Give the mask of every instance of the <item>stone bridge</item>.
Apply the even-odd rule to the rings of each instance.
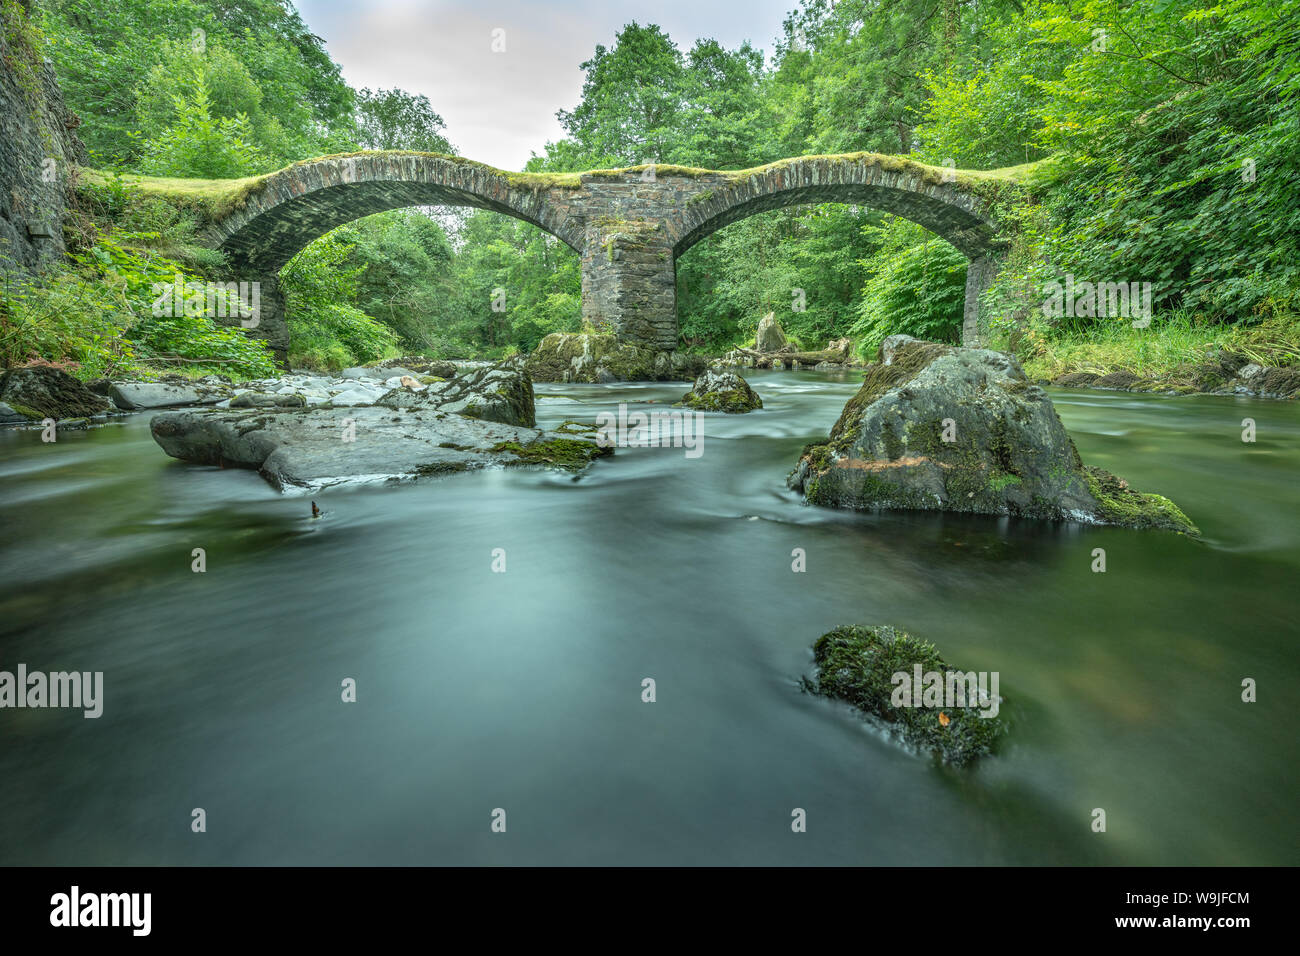
[[[663,165],[563,174],[506,172],[461,158],[410,152],[370,152],[308,160],[253,180],[231,181],[209,228],[207,243],[225,252],[238,278],[262,282],[261,332],[282,358],[289,342],[275,277],[282,266],[307,243],[349,221],[386,210],[419,205],[467,205],[515,216],[550,233],[576,251],[581,259],[583,318],[625,339],[665,352],[678,348],[675,260],[707,235],[746,216],[786,206],[827,202],[865,205],[906,217],[948,241],[969,258],[963,336],[967,343],[979,340],[978,297],[995,273],[1001,245],[990,209],[1001,187],[1015,183],[1012,171],[977,172],[922,165],[903,158],[866,153],[792,158],[744,171],[718,171]]]

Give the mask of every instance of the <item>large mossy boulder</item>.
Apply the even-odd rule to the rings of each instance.
[[[13,421],[17,415],[24,420],[42,420],[48,418],[58,420],[84,418],[109,411],[112,406],[106,398],[93,392],[82,382],[63,370],[49,366],[33,366],[8,370],[0,378],[0,401],[13,412],[5,416]]]
[[[716,411],[734,414],[749,412],[763,407],[762,400],[741,376],[732,371],[721,369],[706,369],[696,380],[692,389],[684,395],[678,406],[700,411]]]
[[[822,636],[814,644],[814,656],[818,669],[816,680],[805,680],[806,690],[846,701],[885,726],[919,751],[937,754],[945,762],[960,767],[992,752],[1005,729],[997,683],[992,676],[958,672],[948,666],[932,644],[914,639],[904,632],[888,626],[840,626]],[[933,675],[939,675],[936,693]],[[915,686],[928,689],[913,693]]]
[[[807,445],[788,483],[812,504],[859,510],[898,509],[933,510],[1014,516],[1198,533],[1191,521],[1168,498],[1132,491],[1125,482],[1102,470],[1085,466],[1045,391],[1027,379],[1014,357],[990,350],[958,348],[893,335],[882,345],[878,361],[866,367],[861,391],[849,401],[826,442]]]

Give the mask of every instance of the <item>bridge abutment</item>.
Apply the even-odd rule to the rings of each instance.
[[[247,336],[265,341],[273,352],[276,363],[287,369],[289,335],[284,297],[275,275],[253,274],[244,273],[237,276],[234,281],[242,289],[248,284],[249,293],[246,297],[241,290],[241,299],[252,299],[257,305],[256,313],[246,318],[238,315],[213,317],[214,323],[220,326],[241,328]]]
[[[970,259],[967,271],[963,314],[962,345],[968,347],[981,347],[986,344],[988,337],[987,320],[981,316],[980,296],[991,283],[999,271],[1000,261],[996,254],[991,253]]]
[[[601,220],[587,226],[581,261],[583,319],[594,327],[611,332],[620,339],[659,351],[673,351],[678,345],[675,262],[671,239],[662,220]]]

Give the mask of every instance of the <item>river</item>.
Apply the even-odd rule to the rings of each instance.
[[[278,495],[257,474],[182,464],[165,457],[149,437],[147,414],[42,444],[39,431],[0,431],[0,669],[103,671],[103,716],[53,709],[0,709],[0,863],[18,864],[1296,864],[1298,609],[1300,602],[1300,403],[1052,390],[1053,397],[1085,460],[1174,499],[1203,530],[1204,538],[938,514],[849,514],[807,507],[783,485],[802,445],[824,435],[855,388],[853,375],[757,371],[748,376],[767,407],[749,416],[709,416],[700,457],[669,448],[622,449],[580,477],[540,470],[485,471],[415,484],[327,490],[314,496],[326,515],[313,521],[308,498]],[[841,703],[801,693],[815,638],[838,623],[892,623],[934,643],[953,666],[998,672],[1010,730],[1000,754],[962,772],[909,753]],[[585,419],[622,402],[674,401],[684,384],[538,385],[538,424]],[[1258,703],[1241,701],[1243,678],[1258,681]],[[806,810],[807,832],[791,832],[793,809]],[[341,701],[343,679],[356,680],[356,703]],[[1092,572],[1094,548],[1106,549],[1106,573]],[[206,832],[191,831],[192,809],[206,811]],[[1092,832],[1094,808],[1106,810],[1107,832]],[[193,548],[206,551],[206,572],[191,571]],[[806,551],[806,573],[791,571],[794,548]],[[1241,441],[1246,417],[1256,420],[1257,441]],[[642,679],[655,680],[655,702],[642,702]],[[505,573],[493,572],[493,549],[505,549]],[[505,810],[506,832],[492,832],[495,809]]]

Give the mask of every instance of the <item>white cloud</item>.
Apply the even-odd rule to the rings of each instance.
[[[342,66],[345,79],[355,87],[400,88],[425,95],[447,122],[447,135],[464,156],[507,169],[520,170],[530,154],[563,134],[554,112],[574,107],[580,99],[583,75],[579,65],[591,56],[597,43],[611,46],[619,29],[628,22],[658,23],[685,52],[700,37],[712,37],[730,48],[747,39],[770,52],[787,10],[796,0],[729,0],[704,4],[696,0],[660,0],[638,3],[589,0],[549,3],[500,0],[296,0],[307,27],[326,41],[328,52]],[[505,30],[505,53],[492,53],[492,30]]]

